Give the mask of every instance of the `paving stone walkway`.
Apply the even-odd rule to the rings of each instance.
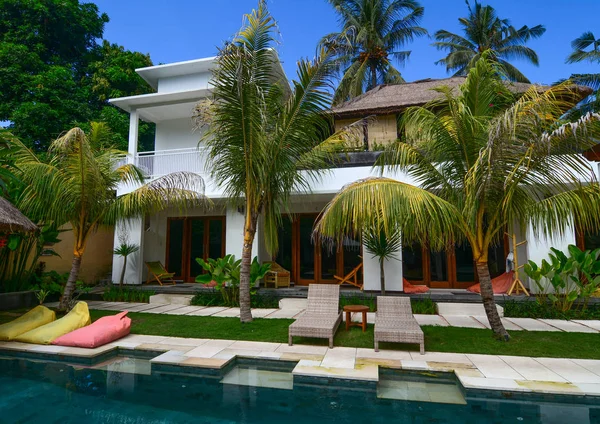
[[[293,376],[379,382],[379,367],[418,371],[454,372],[460,382],[466,390],[475,389],[592,396],[600,396],[600,360],[524,357],[429,352],[421,356],[418,352],[384,350],[375,353],[374,349],[338,347],[330,349],[324,346],[298,345],[288,346],[287,344],[228,340],[184,338],[142,335],[129,335],[117,341],[95,349],[35,345],[13,342],[0,342],[0,351],[21,351],[46,357],[56,355],[65,361],[70,356],[91,358],[119,348],[160,352],[150,361],[152,368],[164,365],[173,366],[222,369],[237,357],[298,362],[292,372]]]
[[[240,312],[239,308],[195,306],[188,306],[177,304],[138,303],[88,301],[89,308],[96,310],[106,310],[138,312],[158,314],[175,315],[230,317],[239,317]],[[570,321],[564,320],[521,318],[502,318],[502,322],[507,330],[570,332],[600,333],[600,320],[576,320]],[[434,315],[424,315],[416,314],[415,317],[420,325],[447,326],[484,329],[490,327],[486,316]],[[298,308],[285,308],[283,309],[253,309],[252,313],[255,318],[284,318],[291,319],[296,318],[305,311]],[[367,313],[367,323],[375,323],[375,313]],[[360,321],[360,314],[353,314],[352,321]],[[58,307],[58,302],[45,304],[50,307]]]

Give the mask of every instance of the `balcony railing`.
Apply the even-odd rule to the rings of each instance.
[[[207,149],[189,148],[177,149],[146,152],[141,152],[136,155],[135,160],[135,165],[144,171],[147,177],[151,179],[157,178],[175,172],[180,172],[185,171],[200,174],[204,173],[206,160],[208,154]]]

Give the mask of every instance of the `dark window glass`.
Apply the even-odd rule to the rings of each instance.
[[[349,273],[361,263],[362,263],[361,252],[361,245],[359,240],[353,239],[349,237],[345,237],[343,243],[343,265],[344,267],[343,274],[346,275]],[[362,270],[358,273],[357,278],[362,281]]]
[[[403,277],[411,281],[424,281],[423,264],[423,251],[421,246],[418,242],[411,245],[404,246],[402,250],[402,257]]]
[[[585,250],[592,250],[596,249],[600,247],[600,233],[595,233],[597,234],[585,234],[584,237],[584,246]]]
[[[213,259],[217,259],[223,257],[223,221],[219,219],[220,220],[209,220],[209,236],[208,257]]]
[[[292,222],[287,218],[283,218],[282,224],[278,231],[278,242],[279,248],[275,260],[277,263],[287,270],[291,272],[292,270]]]
[[[431,281],[448,281],[447,262],[447,255],[446,251],[430,251],[430,275]]]
[[[169,224],[169,235],[168,258],[168,262],[166,265],[168,271],[178,276],[182,276],[182,256],[184,220],[176,219],[168,220]]]
[[[459,246],[456,246],[455,250],[456,264],[456,278],[457,282],[473,282],[475,279],[474,267],[474,263],[472,251],[470,244],[466,242]]]
[[[191,219],[190,224],[191,229],[190,252],[190,277],[196,278],[195,277],[203,272],[202,268],[196,261],[197,258],[205,259],[204,244],[204,239],[205,221],[202,219]]]
[[[308,216],[301,216],[299,219],[299,275],[301,279],[311,280],[315,280],[315,264],[314,245],[312,239],[312,234],[315,218]]]
[[[504,247],[504,242],[499,242],[496,244],[489,247],[488,254],[488,265],[491,278],[495,278],[502,274],[506,271],[506,261]]]

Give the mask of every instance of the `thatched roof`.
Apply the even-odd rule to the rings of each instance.
[[[0,232],[7,233],[28,232],[32,232],[38,229],[38,227],[7,200],[1,197],[0,198]]]
[[[337,118],[350,117],[361,117],[367,115],[397,114],[410,106],[420,106],[441,97],[441,94],[433,90],[435,87],[447,86],[454,90],[465,81],[466,77],[453,77],[444,79],[424,79],[409,83],[393,85],[382,85],[331,109]],[[507,88],[516,93],[521,93],[530,88],[532,84],[507,82]],[[588,87],[578,87],[582,94],[588,95],[592,91],[587,92]],[[542,90],[547,90],[549,86],[537,86]]]

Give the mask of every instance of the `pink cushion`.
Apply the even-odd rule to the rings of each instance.
[[[125,316],[129,311],[125,311],[116,315],[103,317],[89,325],[66,334],[54,340],[51,344],[63,346],[70,346],[88,348],[93,348],[98,347],[121,338],[129,334],[131,325],[131,319]]]

